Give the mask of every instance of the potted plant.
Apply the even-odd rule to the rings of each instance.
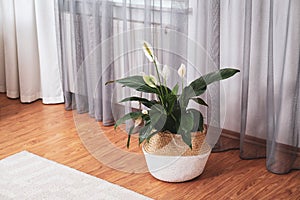
[[[169,70],[167,66],[160,68],[156,57],[150,44],[143,42],[143,49],[146,56],[154,65],[156,73],[156,77],[152,75],[136,75],[108,82],[109,83],[115,82],[127,87],[132,88],[140,92],[156,94],[156,99],[149,99],[133,96],[124,99],[120,102],[137,101],[148,109],[131,112],[117,120],[114,127],[116,128],[127,120],[134,120],[134,124],[129,130],[128,134],[127,147],[129,147],[131,135],[135,132],[136,128],[139,127],[138,134],[140,145],[144,142],[143,149],[149,171],[156,178],[164,181],[173,182],[179,182],[192,179],[200,175],[210,154],[211,150],[210,146],[205,142],[206,128],[202,113],[198,110],[187,107],[191,100],[203,106],[208,106],[206,102],[200,97],[206,90],[208,85],[214,82],[229,78],[238,72],[238,69],[227,68],[218,70],[199,77],[184,87],[184,78],[186,71],[185,65],[181,64],[178,73],[182,80],[171,89],[167,86],[166,80]],[[181,92],[179,92],[179,84],[181,84]]]

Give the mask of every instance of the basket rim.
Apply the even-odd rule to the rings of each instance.
[[[142,150],[144,154],[150,155],[154,157],[171,157],[175,158],[184,157],[201,157],[211,153],[212,148],[208,145],[209,146],[209,150],[201,154],[193,155],[182,155],[184,154],[180,155],[163,155],[155,154],[148,152],[144,149],[144,145],[142,145]]]
[[[193,132],[191,133],[193,146],[194,145],[196,145],[195,148],[190,149],[188,146],[183,140],[181,134],[175,133],[173,133],[169,131],[161,131],[157,133],[148,141],[143,144],[143,149],[147,154],[156,155],[166,156],[179,157],[194,156],[198,157],[202,155],[204,155],[210,152],[211,152],[212,148],[206,141],[206,136],[207,130],[205,127],[203,131],[199,131]],[[187,145],[187,146],[179,148],[176,148],[177,143],[183,145]],[[167,146],[170,144],[172,146]]]

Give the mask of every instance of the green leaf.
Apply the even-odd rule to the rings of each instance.
[[[240,70],[231,68],[224,68],[222,69],[221,69],[217,71],[210,73],[204,76],[204,78],[206,82],[207,86],[208,85],[216,81],[218,81],[226,79],[231,77],[237,73],[241,71]]]
[[[126,147],[127,146],[128,149],[130,145],[130,140],[132,132],[133,132],[134,126],[132,126],[129,131],[128,136],[127,143]]]
[[[194,121],[194,125],[192,131],[192,132],[199,131],[203,131],[203,127],[204,121],[203,116],[201,112],[195,109],[189,109],[188,108],[187,113],[192,113]]]
[[[196,96],[200,95],[206,90],[206,86],[214,82],[226,79],[234,75],[240,71],[241,70],[229,68],[223,68],[225,69],[221,69],[214,72],[212,72],[202,76],[199,78],[193,81],[190,85],[193,89]]]
[[[152,93],[159,94],[159,90],[158,92],[157,88],[153,88],[147,85],[142,85],[139,87],[135,89],[138,91],[148,93]]]
[[[184,131],[180,132],[180,133],[183,140],[190,148],[191,150],[192,148],[191,133],[192,132],[187,131]]]
[[[142,117],[142,118],[144,121],[146,125],[149,121],[150,123],[150,116],[147,114],[143,114]]]
[[[142,76],[130,76],[125,78],[116,80],[115,82],[122,84],[124,86],[126,86],[138,90],[136,91],[140,91],[148,93],[157,93],[157,92],[156,88],[152,88],[145,83]]]
[[[116,129],[119,125],[123,123],[127,120],[132,119],[137,119],[137,118],[142,116],[143,114],[140,112],[133,112],[129,113],[123,116],[123,117],[116,121],[115,126],[114,124],[114,129]]]
[[[149,115],[150,113],[151,112],[158,112],[164,114],[166,114],[164,107],[160,104],[156,104],[154,105],[153,105],[149,111]]]
[[[174,105],[177,100],[177,96],[172,93],[168,93],[167,95],[166,93],[164,100],[165,106],[164,106],[168,114],[172,112],[173,110]]]
[[[150,112],[151,125],[157,130],[162,130],[163,126],[164,127],[167,117],[165,114],[158,112],[152,112],[151,114]]]
[[[225,69],[218,70],[214,72],[209,73],[205,75],[204,75],[190,83],[190,85],[186,86],[183,90],[183,92],[181,96],[181,101],[184,107],[187,106],[189,99],[192,97],[198,96],[202,94],[206,91],[207,85],[208,85],[214,82],[226,79],[232,76],[240,71],[241,70],[229,68],[223,68]]]
[[[158,85],[157,87],[158,91],[161,91],[163,96],[168,95],[166,94],[172,93],[171,89],[166,86],[162,85]],[[158,92],[157,94],[159,94]]]
[[[144,81],[142,76],[131,76],[121,79],[116,80],[116,82],[117,82],[125,86],[136,89],[140,87],[141,86],[147,84]]]
[[[192,112],[186,112],[181,115],[180,123],[180,127],[179,128],[178,133],[180,133],[184,142],[191,148],[192,148],[191,137],[191,132],[194,126],[194,116]]]
[[[192,100],[199,104],[203,105],[208,107],[208,105],[202,98],[198,97],[196,98],[192,98]]]
[[[134,101],[138,101],[144,105],[149,108],[157,103],[157,101],[153,100],[149,101],[149,100],[144,98],[138,97],[132,96],[134,97],[129,97],[122,100],[120,102]]]
[[[180,121],[180,125],[179,130],[184,130],[182,131],[188,132],[192,130],[194,125],[194,117],[192,113],[190,112],[186,112],[188,113],[182,113]]]
[[[200,89],[199,87],[198,92],[199,93],[195,93],[195,89],[190,86],[190,85],[184,88],[182,93],[180,97],[181,107],[187,107],[190,98],[197,96],[201,93],[201,94],[205,92],[206,88],[206,86]]]
[[[149,114],[151,126],[155,128],[157,130],[162,130],[162,129],[164,126],[167,119],[167,115],[165,111],[163,106],[159,104],[155,104],[154,107],[153,105],[149,111]]]
[[[139,130],[139,144],[140,144],[146,139],[153,134],[152,132],[153,128],[151,124],[150,123],[144,126],[144,127]],[[158,132],[157,130],[156,133]]]
[[[179,87],[178,83],[173,87],[172,92],[174,95],[177,95]]]

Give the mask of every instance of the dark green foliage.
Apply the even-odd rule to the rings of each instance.
[[[178,95],[179,87],[177,83],[172,90],[164,85],[155,85],[155,87],[151,87],[145,83],[142,76],[132,76],[114,81],[123,85],[124,86],[129,87],[141,92],[157,94],[157,100],[149,100],[144,98],[132,96],[124,99],[120,102],[133,101],[137,101],[149,108],[148,113],[144,114],[140,111],[127,114],[118,120],[115,125],[115,128],[129,119],[135,120],[141,117],[145,125],[138,131],[139,135],[139,144],[148,139],[158,132],[168,131],[175,134],[180,134],[184,142],[192,149],[191,136],[191,132],[199,131],[203,131],[204,121],[202,113],[195,109],[186,109],[190,99],[201,105],[208,106],[206,102],[198,96],[205,92],[209,84],[226,79],[236,74],[240,70],[229,68],[225,68],[202,76],[192,82],[182,90],[182,94]],[[134,128],[134,126],[130,128],[128,136],[127,146],[129,146],[130,138]],[[110,83],[115,82],[111,81]]]
[[[149,108],[150,108],[154,105],[158,103],[157,101],[153,100],[150,101],[144,98],[138,97],[132,96],[134,97],[129,97],[122,100],[120,102],[135,101],[137,101]]]

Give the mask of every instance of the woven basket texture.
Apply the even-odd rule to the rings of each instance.
[[[156,155],[179,156],[194,156],[207,153],[207,152],[211,150],[205,139],[206,132],[206,128],[203,132],[194,132],[191,134],[192,138],[192,149],[190,149],[188,145],[184,143],[180,134],[174,134],[170,132],[166,131],[167,132],[160,132],[151,137],[149,141],[144,144],[144,150],[148,153]]]

